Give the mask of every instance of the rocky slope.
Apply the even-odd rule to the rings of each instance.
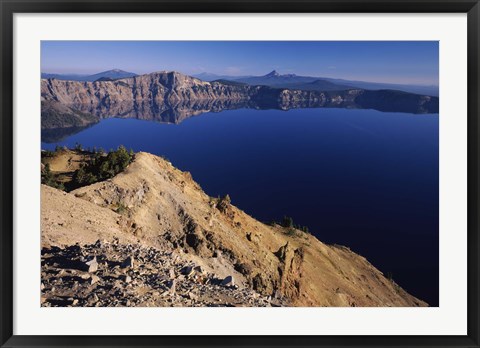
[[[215,274],[206,272],[199,266],[178,255],[172,250],[168,251],[137,244],[125,244],[114,238],[111,242],[99,240],[93,244],[81,245],[72,245],[66,248],[51,247],[42,249],[42,305],[46,307],[57,306],[107,307],[118,306],[142,306],[146,307],[177,306],[215,307],[224,306],[250,306],[259,307],[288,305],[286,298],[263,296],[248,288],[236,286],[232,277],[217,278]]]
[[[83,82],[52,79],[42,79],[41,84],[42,114],[42,128],[53,128],[57,122],[57,128],[81,126],[95,121],[100,117],[122,116],[129,117],[147,117],[161,114],[169,110],[176,110],[180,107],[190,106],[191,115],[200,110],[205,110],[205,107],[195,108],[198,104],[213,104],[222,105],[222,109],[234,108],[241,104],[248,107],[287,109],[309,107],[341,107],[374,108],[379,110],[418,113],[438,113],[438,98],[396,91],[367,91],[360,89],[352,89],[337,91],[300,90],[249,85],[219,81],[208,82],[176,72],[157,72],[144,75],[110,81]],[[58,122],[57,117],[61,110],[65,110],[67,114],[77,112],[97,119],[73,120],[66,122]]]
[[[105,182],[101,182],[67,193],[42,185],[42,243],[43,305],[94,305],[97,297],[102,305],[232,305],[238,306],[265,305],[320,306],[423,306],[427,304],[410,295],[386,277],[364,258],[341,246],[326,245],[307,233],[275,225],[271,226],[259,222],[230,203],[229,199],[212,198],[205,194],[188,172],[181,172],[164,159],[145,153],[138,153],[126,171]],[[99,269],[89,273],[87,264],[94,256]],[[172,295],[169,286],[173,282],[178,283],[178,292]],[[135,260],[135,266],[121,266],[130,257]],[[202,271],[191,273],[196,266]],[[74,250],[67,249],[78,242]]]

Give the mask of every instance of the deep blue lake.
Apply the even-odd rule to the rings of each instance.
[[[390,273],[398,284],[414,295],[434,306],[438,306],[439,290],[438,236],[439,222],[439,121],[438,114],[420,115],[348,109],[318,108],[285,111],[244,109],[205,114],[190,118],[177,125],[130,119],[109,118],[57,143],[42,143],[42,149],[54,149],[56,145],[72,147],[79,143],[86,147],[113,149],[122,144],[136,151],[145,151],[166,157],[177,167],[191,172],[193,177],[210,196],[229,194],[235,205],[261,221],[281,220],[284,215],[291,216],[296,224],[305,225],[323,242],[341,244],[364,256],[385,274]]]

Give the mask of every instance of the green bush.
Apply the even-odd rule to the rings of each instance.
[[[111,151],[106,155],[101,149],[100,152],[94,152],[87,163],[78,169],[74,174],[72,180],[72,186],[81,187],[79,186],[89,185],[96,182],[106,180],[116,175],[124,170],[131,162],[133,160],[134,154],[133,150],[127,151],[125,147],[121,145],[117,150]]]
[[[221,212],[225,212],[228,208],[230,206],[231,202],[230,196],[227,194],[221,198],[218,199],[217,207]]]
[[[310,234],[309,228],[306,226],[301,226],[300,230],[301,229],[304,233]]]
[[[291,217],[285,216],[284,217],[282,221],[282,226],[285,227],[294,227],[293,219]]]
[[[296,236],[296,230],[293,228],[287,228],[284,233],[289,236]]]
[[[42,153],[41,158],[41,162],[45,164],[47,158],[50,158],[54,156],[55,154],[55,152],[47,150],[44,150]]]
[[[45,165],[41,175],[41,180],[42,184],[44,184],[64,191],[64,187],[63,183],[57,181],[55,177],[51,171],[49,163],[45,164]]]
[[[305,226],[294,224],[293,218],[288,216],[284,216],[280,224],[282,227],[290,229],[295,229],[300,230],[305,233],[310,234],[311,234],[308,227],[306,226]],[[274,222],[273,222],[269,224],[273,226],[276,223]]]
[[[128,207],[121,203],[119,203],[116,210],[117,213],[122,215],[128,212]]]

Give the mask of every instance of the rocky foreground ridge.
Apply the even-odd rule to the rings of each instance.
[[[213,198],[205,194],[189,173],[178,170],[168,161],[147,153],[138,153],[125,171],[108,180],[80,188],[68,193],[42,185],[42,306],[426,306],[424,302],[410,295],[363,258],[345,247],[324,244],[310,234],[276,225],[267,225],[256,220],[230,203],[229,199]]]
[[[438,98],[391,90],[369,91],[361,89],[353,89],[334,91],[303,90],[251,85],[236,82],[224,81],[208,82],[173,71],[171,72],[160,72],[110,81],[87,82],[46,79],[41,79],[42,129],[77,127],[93,123],[104,117],[150,117],[154,119],[165,113],[175,114],[178,109],[189,117],[197,113],[208,111],[207,106],[214,107],[217,111],[240,107],[273,108],[285,110],[294,108],[329,107],[369,108],[385,111],[391,111],[415,113],[438,113]]]
[[[82,245],[76,244],[63,248],[54,247],[42,248],[42,305],[47,307],[58,306],[106,307],[123,306],[163,307],[180,306],[210,307],[241,306],[261,307],[272,306],[286,306],[289,302],[278,294],[274,297],[262,295],[247,287],[238,287],[231,276],[219,278],[213,273],[207,273],[203,268],[173,252],[138,244],[122,244],[115,237],[112,241],[98,240],[93,244]]]

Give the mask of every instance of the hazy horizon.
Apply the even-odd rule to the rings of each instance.
[[[262,76],[275,69],[281,74],[287,74],[395,84],[438,86],[439,76],[438,41],[433,41],[41,41],[41,73],[88,75],[110,70],[118,69],[141,75],[158,71],[177,71],[190,75],[205,73],[223,76]]]
[[[153,73],[163,71],[175,71],[181,73],[183,72],[179,70],[158,70],[140,74],[133,71],[126,71],[122,69],[113,68],[106,70],[93,72],[91,73],[71,73],[67,72],[63,73],[59,73],[54,71],[50,72],[42,71],[42,74],[56,75],[75,76],[81,77],[104,73],[105,72],[118,70],[124,72],[133,73],[139,76]],[[335,76],[308,76],[310,77],[327,78],[343,80],[348,81],[353,81],[373,83],[392,84],[416,86],[431,87],[438,87],[438,84],[423,84],[407,83],[387,82],[383,82],[376,80],[368,80],[364,79],[360,80],[339,78]],[[203,72],[190,75],[193,76],[199,76],[205,74],[211,76],[226,77],[237,78],[259,76],[264,76],[273,71],[277,71],[281,75],[285,74],[277,70],[273,69],[265,74],[259,75],[236,75],[216,74],[208,72]],[[298,76],[302,76],[294,73],[289,73]]]

